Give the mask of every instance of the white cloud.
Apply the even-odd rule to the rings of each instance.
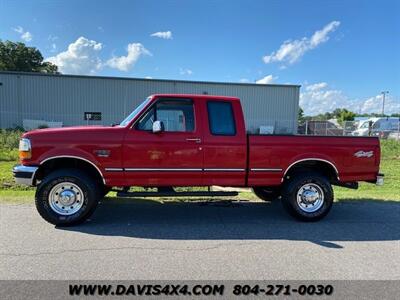
[[[332,21],[323,28],[321,30],[317,30],[311,37],[303,37],[302,39],[292,40],[288,40],[283,43],[278,50],[273,52],[269,55],[264,56],[263,60],[266,64],[274,62],[280,62],[285,63],[292,64],[299,60],[306,52],[315,48],[320,44],[325,42],[329,40],[329,33],[333,32],[340,25],[340,21]]]
[[[151,34],[150,36],[155,37],[161,38],[164,39],[172,39],[172,33],[171,31],[167,31],[163,32],[159,31],[161,32],[156,32]]]
[[[21,40],[22,39],[27,42],[30,42],[33,38],[32,34],[31,33],[27,31],[28,32],[24,32],[21,36]]]
[[[179,70],[180,75],[192,75],[193,73],[193,71],[189,69],[186,69],[180,68],[180,72]]]
[[[103,48],[102,43],[91,40],[84,37],[79,37],[77,40],[69,45],[67,50],[56,55],[48,58],[46,60],[57,65],[62,73],[73,74],[94,74],[101,69],[106,66],[117,69],[121,71],[129,71],[134,65],[140,57],[142,55],[152,55],[141,43],[132,43],[127,45],[127,55],[118,57],[114,56],[106,61],[102,61],[99,56]],[[50,47],[52,52],[56,50],[57,46],[53,42]]]
[[[269,84],[274,83],[272,82],[278,78],[279,77],[275,77],[272,75],[268,75],[256,81],[257,84]]]
[[[46,39],[52,43],[47,47],[50,48],[50,53],[55,53],[57,50],[57,46],[55,42],[55,41],[59,39],[59,37],[57,36],[55,36],[51,34],[47,36],[49,37]]]
[[[382,105],[382,95],[373,96],[366,99],[354,99],[347,96],[343,91],[329,88],[328,84],[324,82],[304,86],[306,91],[300,94],[300,107],[302,107],[306,115],[316,115],[321,113],[330,112],[337,108],[345,108],[356,113],[381,113]],[[400,101],[389,95],[387,95],[385,103],[385,113],[390,114],[400,112]]]
[[[53,63],[57,65],[62,73],[73,74],[93,74],[101,68],[102,64],[100,59],[98,55],[102,48],[102,44],[93,40],[90,40],[84,37],[79,37],[77,40],[69,45],[67,50],[58,54],[55,56],[47,58],[46,60]]]
[[[336,29],[340,24],[340,22],[338,21],[333,21],[328,24],[322,29],[315,32],[311,38],[310,42],[310,46],[313,48],[314,48],[320,44],[325,42],[329,40],[329,38],[328,34],[331,32],[335,31]]]
[[[153,77],[151,76],[146,76],[143,78],[148,79],[153,79]]]
[[[249,83],[250,81],[250,80],[246,78],[242,78],[238,81],[241,83]]]
[[[316,115],[318,114],[332,111],[337,108],[347,107],[349,99],[344,95],[342,91],[338,90],[328,89],[309,89],[307,85],[305,88],[306,92],[300,94],[300,107],[302,107],[306,115]]]
[[[55,41],[60,37],[56,36],[55,36],[51,34],[48,36],[48,40],[53,42]]]
[[[326,86],[327,88],[327,83],[325,82],[320,82],[322,83],[317,83],[309,85],[308,85],[305,87],[307,91],[317,91],[325,88]]]
[[[361,111],[363,113],[369,113],[373,112],[377,113],[381,113],[382,109],[383,96],[381,94],[374,96],[367,99],[362,102]],[[390,95],[386,95],[385,100],[385,114],[387,114],[400,113],[400,99],[397,99]]]
[[[21,34],[24,32],[23,28],[20,26],[15,27],[17,28],[13,28],[14,31]]]
[[[140,56],[145,55],[152,55],[142,44],[138,43],[132,43],[127,45],[127,55],[125,56],[113,57],[106,62],[106,65],[112,68],[119,69],[117,70],[124,71],[129,71],[134,65],[140,57]]]
[[[28,31],[26,31],[20,26],[15,27],[17,28],[13,28],[14,31],[20,34],[20,38],[26,42],[28,42],[32,41],[33,37],[33,35]]]
[[[50,47],[50,52],[54,53],[54,51],[55,53],[57,49],[57,45],[54,43],[52,43]]]

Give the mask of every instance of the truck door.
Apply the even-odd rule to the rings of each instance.
[[[127,133],[124,143],[123,154],[123,166],[126,180],[129,185],[148,186],[194,186],[202,184],[203,155],[202,150],[202,132],[199,109],[197,109],[196,99],[180,98],[157,98],[154,103],[140,118]],[[162,121],[164,128],[161,132],[153,133],[152,127],[155,120]]]
[[[204,176],[203,181],[205,185],[245,186],[247,143],[244,123],[242,109],[238,100],[210,100],[203,101],[206,120],[203,125],[204,131],[204,141],[203,145],[204,151]]]

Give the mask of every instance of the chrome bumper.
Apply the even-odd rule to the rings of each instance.
[[[376,181],[376,185],[381,186],[384,184],[384,174],[380,173],[377,175]]]
[[[17,165],[12,169],[15,181],[17,184],[33,186],[34,184],[35,174],[38,169],[38,167],[30,166]]]

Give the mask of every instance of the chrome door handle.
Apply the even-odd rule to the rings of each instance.
[[[201,139],[199,138],[187,138],[186,141],[192,141],[197,143],[201,143]]]

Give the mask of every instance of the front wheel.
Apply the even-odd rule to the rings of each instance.
[[[305,221],[317,221],[328,215],[333,203],[333,191],[330,183],[327,178],[317,173],[311,172],[301,173],[293,176],[289,181],[285,183],[283,190],[283,197],[282,202],[285,208],[291,215],[300,220]]]
[[[101,194],[99,188],[93,180],[83,172],[79,170],[69,169],[62,169],[53,172],[44,178],[36,190],[35,199],[36,207],[39,213],[45,220],[54,225],[65,226],[75,225],[84,222],[94,211],[97,206]]]

